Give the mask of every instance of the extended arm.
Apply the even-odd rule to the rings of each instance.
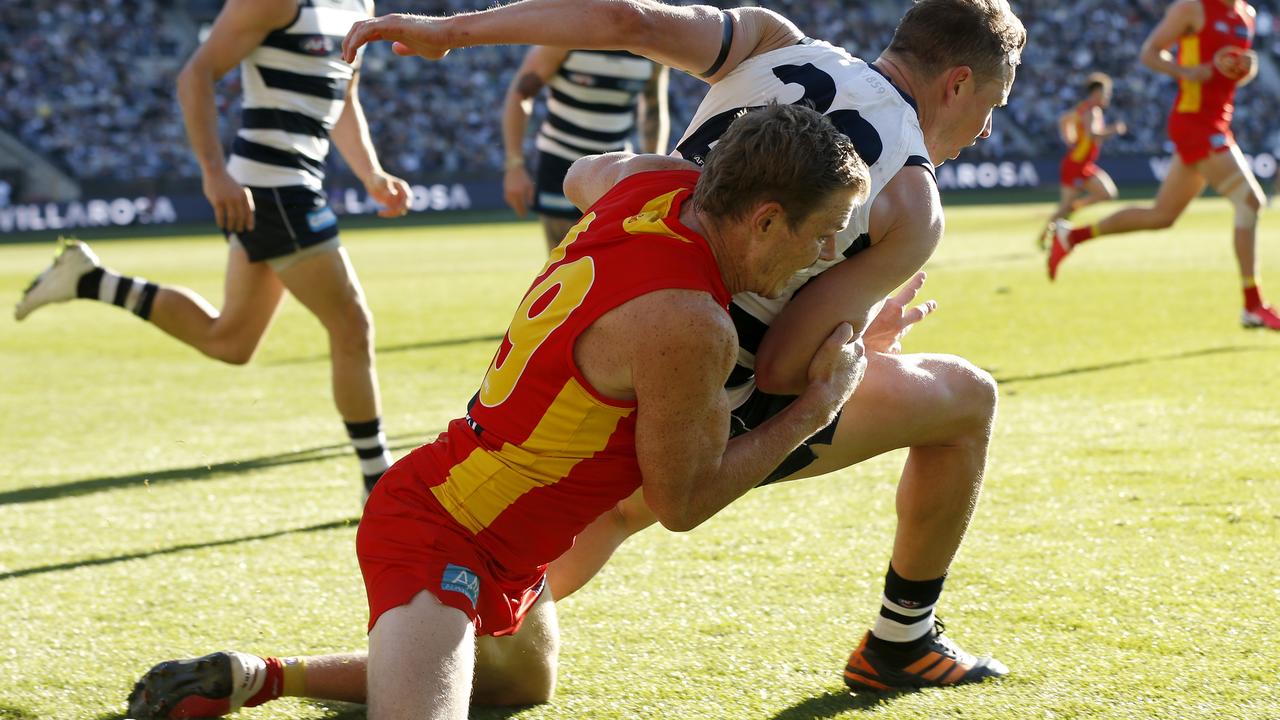
[[[1127,130],[1126,124],[1122,121],[1109,124],[1106,123],[1103,111],[1100,107],[1094,107],[1091,115],[1090,128],[1090,132],[1093,137],[1100,139],[1106,139],[1118,135],[1123,135]]]
[[[931,256],[942,236],[943,218],[936,184],[927,169],[909,166],[898,173],[875,199],[871,211],[870,234],[874,241],[872,246],[818,275],[787,303],[771,324],[760,345],[755,360],[756,382],[761,390],[772,394],[792,395],[801,393],[807,385],[806,372],[809,360],[836,323],[847,322],[860,334],[887,296],[914,275]],[[929,198],[922,209],[921,198]]]
[[[521,218],[526,214],[533,198],[534,185],[526,169],[523,153],[523,142],[527,131],[528,121],[533,109],[533,101],[562,65],[569,51],[565,49],[539,46],[533,46],[527,53],[508,86],[504,99],[502,122],[502,134],[504,150],[504,199]]]
[[[865,364],[860,345],[846,345],[852,334],[847,325],[837,327],[814,360],[814,379],[809,390],[777,415],[750,432],[729,440],[729,404],[723,385],[736,356],[736,334],[726,313],[705,293],[683,290],[669,290],[647,295],[628,304],[627,331],[630,337],[630,367],[637,404],[636,452],[642,474],[644,498],[660,522],[670,530],[691,530],[761,481],[799,444],[830,422],[855,387]]]
[[[1175,78],[1193,81],[1203,81],[1208,79],[1213,68],[1207,64],[1192,66],[1181,66],[1168,49],[1182,37],[1196,32],[1204,21],[1202,8],[1197,0],[1179,0],[1168,8],[1164,17],[1148,36],[1141,47],[1140,60],[1146,67]]]
[[[351,62],[358,47],[372,41],[392,41],[394,53],[437,59],[452,49],[477,45],[528,44],[587,49],[624,49],[715,83],[748,57],[794,43],[802,37],[794,25],[774,12],[749,6],[723,12],[711,6],[673,6],[650,0],[526,0],[491,9],[447,17],[389,15],[355,24],[344,43],[344,56]],[[724,22],[733,22],[733,40],[726,57],[717,65],[724,35]]]
[[[639,115],[641,135],[643,143],[641,149],[645,153],[665,154],[669,138],[669,125],[668,88],[669,72],[667,67],[655,64],[652,76],[640,98]]]
[[[219,139],[214,87],[216,82],[258,46],[272,29],[285,26],[297,11],[293,0],[229,0],[216,19],[206,40],[197,48],[178,76],[177,93],[189,142],[202,171],[203,191],[214,210],[217,225],[235,233],[253,229],[253,208],[251,195],[226,172],[224,148]]]
[[[627,152],[616,152],[585,157],[573,162],[563,184],[564,195],[576,206],[584,211],[593,205],[610,189],[625,177],[641,172],[671,170],[700,170],[696,164],[679,158],[662,155],[639,155]]]
[[[369,132],[367,121],[358,98],[357,86],[359,77],[358,71],[348,84],[345,105],[331,133],[332,141],[371,196],[384,207],[378,214],[384,217],[392,217],[406,214],[412,190],[404,180],[386,173],[381,166]]]
[[[1073,110],[1060,115],[1058,121],[1058,129],[1060,137],[1066,145],[1071,146],[1075,144],[1078,139],[1076,124],[1073,120],[1075,113]]]

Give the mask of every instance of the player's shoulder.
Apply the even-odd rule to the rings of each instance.
[[[871,210],[873,223],[881,227],[891,226],[910,229],[912,235],[933,236],[940,237],[944,221],[941,199],[932,169],[921,166],[905,166],[889,181],[875,199]]]

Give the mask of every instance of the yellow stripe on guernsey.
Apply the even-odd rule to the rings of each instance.
[[[622,229],[631,234],[648,234],[665,236],[675,238],[687,242],[692,242],[672,229],[663,222],[671,213],[673,203],[677,195],[686,190],[677,189],[648,201],[643,207],[639,213],[624,220]]]
[[[632,413],[634,408],[608,406],[596,399],[571,377],[543,416],[527,441],[519,446],[506,442],[497,452],[478,448],[451,470],[444,483],[430,488],[436,498],[454,519],[474,534],[478,534],[524,494],[538,487],[550,486],[567,476],[578,463],[604,449],[620,421]]]
[[[1077,118],[1077,135],[1078,139],[1076,145],[1071,154],[1071,160],[1076,163],[1083,162],[1088,155],[1093,145],[1093,141],[1091,133],[1087,130],[1083,119]]]
[[[1201,95],[1202,83],[1180,79],[1180,99],[1175,111],[1179,113],[1192,113],[1197,112],[1201,109],[1202,99]],[[1192,36],[1181,39],[1179,49],[1178,58],[1180,66],[1193,66],[1201,64],[1199,36]]]

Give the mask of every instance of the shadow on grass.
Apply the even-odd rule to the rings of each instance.
[[[872,694],[857,694],[846,691],[828,691],[822,695],[804,700],[776,714],[771,720],[816,720],[833,717],[848,711],[866,711],[885,707],[905,692],[899,692]]]
[[[1122,368],[1217,355],[1256,352],[1274,352],[1278,349],[1272,346],[1258,345],[1234,345],[1229,346],[1210,348],[1121,360],[1048,372],[1006,377],[996,376],[997,382],[1002,385],[1040,381],[1093,373]]]
[[[358,523],[358,518],[353,517],[298,528],[288,529],[203,543],[184,544],[153,550],[27,568],[0,573],[0,582],[29,576],[93,566],[105,565],[132,560],[149,558],[194,550],[226,546],[302,533],[319,532],[353,526]],[[0,714],[0,720],[6,716]],[[0,713],[5,711],[0,707]]]
[[[17,489],[0,493],[0,505],[27,503],[78,496],[138,485],[151,485],[175,482],[203,480],[234,473],[246,473],[274,467],[317,462],[353,454],[350,445],[342,443],[244,459],[202,464],[186,467],[80,480],[54,485]],[[389,448],[394,451],[415,447],[434,438],[436,433],[411,433],[389,437]]]
[[[455,338],[394,345],[375,346],[375,354],[379,356],[389,354],[429,349],[444,348],[476,343],[501,341],[504,336],[500,334],[478,336],[462,338]],[[269,366],[282,366],[304,364],[319,362],[326,362],[330,359],[328,354],[283,359],[263,364]]]
[[[0,720],[41,720],[38,716],[25,709],[6,705],[0,705]]]
[[[365,720],[367,716],[367,705],[355,704],[332,701],[304,701],[306,705],[323,713],[319,717],[325,720]]]

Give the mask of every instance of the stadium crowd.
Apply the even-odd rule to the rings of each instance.
[[[4,3],[0,10],[0,128],[78,178],[89,180],[144,180],[168,177],[199,178],[199,171],[188,150],[173,88],[175,75],[194,46],[196,21],[163,0],[53,0],[36,4]],[[1008,108],[996,114],[993,138],[966,151],[967,159],[1056,155],[1063,151],[1055,129],[1057,115],[1079,99],[1084,76],[1099,69],[1117,79],[1111,118],[1126,121],[1131,133],[1110,142],[1107,153],[1168,153],[1164,123],[1173,91],[1172,81],[1137,65],[1138,46],[1162,14],[1167,0],[1138,0],[1120,5],[1102,0],[1024,0],[1014,3],[1031,37]],[[439,63],[394,58],[385,44],[370,48],[361,80],[361,98],[388,170],[412,177],[431,174],[488,175],[502,171],[499,110],[510,73],[519,64],[522,48],[495,47],[452,54]],[[888,43],[903,7],[897,2],[863,2],[853,7],[839,0],[769,0],[761,3],[791,17],[806,34],[841,45],[857,56],[871,58]],[[1280,98],[1257,87],[1241,92],[1234,126],[1238,141],[1247,153],[1280,148]],[[677,72],[672,81],[672,137],[678,138],[703,92],[702,83]],[[378,12],[446,13],[481,6],[472,0],[383,0]],[[1274,2],[1253,1],[1259,11],[1257,49],[1280,63]],[[227,136],[234,130],[238,77],[232,72],[220,97]]]

